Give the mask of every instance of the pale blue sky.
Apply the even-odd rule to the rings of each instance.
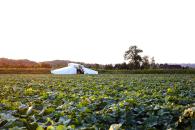
[[[22,59],[26,58],[31,60],[40,61],[59,59],[66,60],[80,61],[92,63],[102,63],[104,64],[124,62],[123,55],[130,45],[136,45],[144,51],[143,55],[154,56],[157,62],[162,63],[195,63],[195,7],[195,2],[192,0],[136,0],[62,0],[55,1],[47,0],[35,0],[31,1],[23,0],[6,0],[0,2],[0,57],[5,57],[9,58]]]

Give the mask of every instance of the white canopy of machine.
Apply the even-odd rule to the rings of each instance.
[[[69,62],[68,67],[64,67],[59,69],[51,70],[51,73],[54,74],[98,74],[98,71],[93,70],[85,67],[82,65],[74,63],[70,63]]]

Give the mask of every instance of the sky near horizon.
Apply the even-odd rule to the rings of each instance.
[[[0,57],[3,57],[15,59],[26,59],[38,61],[43,61],[59,59],[85,62],[90,63],[112,64],[125,62],[123,56],[125,51],[132,45],[136,45],[143,50],[143,55],[154,56],[157,63],[195,63],[195,0],[129,0],[60,0],[56,1],[48,0],[35,0],[31,1],[23,0],[2,0],[0,3]]]

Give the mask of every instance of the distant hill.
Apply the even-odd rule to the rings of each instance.
[[[67,60],[51,60],[53,61],[49,61],[39,62],[42,63],[48,64],[53,68],[51,69],[64,67],[68,66],[69,63],[76,63],[85,65],[85,63],[83,62],[78,62]]]
[[[0,58],[0,68],[58,68],[68,66],[68,63],[70,63],[74,61],[66,60],[59,60],[47,61],[39,62],[31,61],[27,59],[22,59],[18,60],[5,58]],[[79,63],[83,64],[85,63],[77,62],[73,62],[75,63]]]
[[[0,67],[3,68],[3,67],[8,68],[19,68],[20,66],[20,68],[24,67],[25,68],[34,67],[38,67],[41,65],[39,63],[25,59],[16,60],[5,58],[0,58]]]
[[[40,63],[43,63],[48,64],[53,68],[58,68],[68,66],[68,63],[71,63],[73,61],[65,60],[55,60],[51,61],[45,61]]]
[[[59,68],[63,67],[68,66],[68,63],[77,63],[85,65],[87,67],[92,68],[90,67],[95,68],[104,68],[105,66],[106,65],[96,64],[89,64],[82,62],[78,62],[67,60],[55,60],[49,61],[37,62],[26,59],[22,59],[18,60],[5,58],[0,58],[0,68],[53,68],[51,69]],[[183,67],[195,68],[195,64],[175,64],[177,65],[181,65]],[[167,64],[170,65],[172,64]]]

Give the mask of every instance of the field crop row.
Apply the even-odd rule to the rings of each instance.
[[[71,129],[89,129],[93,130],[104,129],[113,129],[118,127],[119,129],[140,130],[165,130],[188,129],[190,130],[195,129],[195,75],[151,75],[70,75],[64,76],[42,75],[0,75],[0,129],[7,129],[11,128],[15,130],[20,129],[26,129],[31,130],[35,129],[39,130],[46,129],[56,130]]]

